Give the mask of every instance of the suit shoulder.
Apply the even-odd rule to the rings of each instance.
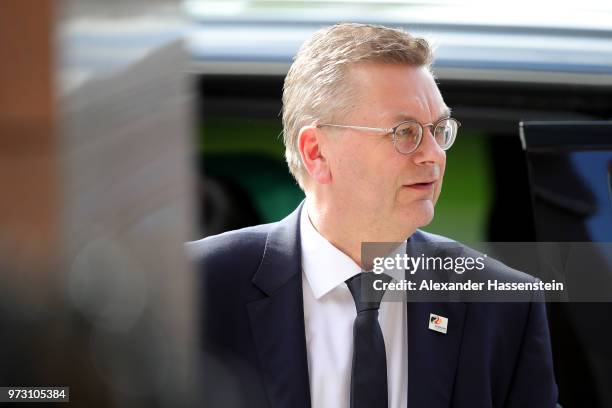
[[[458,243],[463,247],[465,256],[475,258],[480,256],[484,258],[485,270],[488,279],[494,279],[503,282],[531,283],[537,281],[538,279],[527,273],[518,270],[511,267],[489,255],[472,248],[464,244]]]
[[[187,253],[190,258],[200,265],[219,264],[231,264],[237,262],[242,262],[251,257],[260,255],[263,251],[269,231],[271,230],[275,223],[270,224],[265,224],[234,230],[211,236],[198,240],[185,243]]]
[[[492,257],[487,254],[483,253],[460,242],[447,237],[419,230],[418,232],[425,241],[439,244],[442,243],[449,243],[450,246],[461,249],[461,256],[474,258],[481,257],[485,258],[485,268],[488,278],[495,279],[502,282],[532,282],[537,281],[537,278],[515,269]]]
[[[419,240],[417,241],[434,242],[438,243],[443,242],[447,242],[456,243],[457,241],[453,239],[440,235],[429,232],[424,231],[419,229],[415,232],[414,236]]]

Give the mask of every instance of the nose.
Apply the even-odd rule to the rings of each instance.
[[[430,124],[423,126],[423,133],[421,142],[417,149],[413,154],[413,158],[416,164],[433,164],[444,165],[446,156],[445,151],[441,148],[435,140],[433,134],[433,125]]]

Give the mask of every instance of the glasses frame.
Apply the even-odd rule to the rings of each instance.
[[[329,123],[316,124],[316,128],[327,127],[332,127],[377,132],[386,134],[393,134],[393,142],[395,149],[398,153],[407,155],[412,153],[418,149],[422,141],[424,132],[424,128],[430,128],[430,132],[433,136],[437,127],[444,121],[451,120],[456,123],[457,129],[447,147],[442,147],[436,142],[444,151],[448,150],[454,143],[459,128],[461,124],[457,119],[450,117],[446,117],[438,120],[436,122],[423,124],[415,120],[406,120],[399,123],[395,126],[391,128],[383,128],[349,125],[327,124]],[[400,151],[397,146],[398,137],[396,131],[403,125],[407,124],[407,123],[419,125],[420,131],[417,142],[414,149],[408,152]]]

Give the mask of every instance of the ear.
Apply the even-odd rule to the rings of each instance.
[[[310,177],[316,182],[320,184],[327,184],[331,182],[331,174],[328,162],[323,154],[321,147],[321,137],[323,136],[319,128],[313,125],[309,125],[301,128],[298,137],[298,147],[302,161]]]

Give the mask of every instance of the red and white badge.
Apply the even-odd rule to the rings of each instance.
[[[448,321],[449,320],[445,317],[431,313],[429,319],[429,329],[445,334],[447,333]]]

